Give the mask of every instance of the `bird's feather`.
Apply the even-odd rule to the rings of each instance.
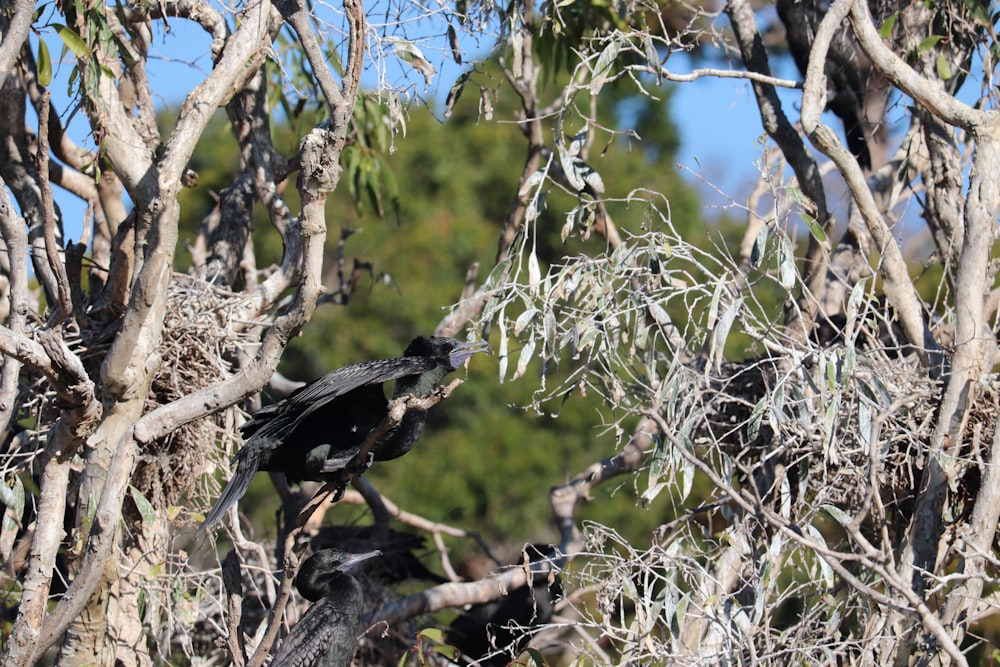
[[[360,632],[360,609],[362,602],[359,594],[357,610],[342,597],[344,593],[338,592],[337,597],[327,597],[313,604],[305,615],[299,620],[281,645],[271,664],[286,667],[348,667],[351,663],[355,642]],[[356,581],[345,579],[345,586],[351,582],[361,591]],[[345,607],[350,608],[349,612],[344,611]]]
[[[331,372],[321,378],[302,387],[282,401],[259,411],[240,428],[248,445],[254,439],[281,438],[318,410],[343,395],[367,385],[377,385],[411,375],[423,373],[435,367],[438,363],[433,359],[422,357],[403,357],[365,362],[341,368]]]
[[[236,467],[233,474],[226,486],[197,532],[195,538],[195,544],[200,544],[207,530],[219,521],[225,514],[246,492],[259,466],[260,449],[243,447],[237,454],[235,458]]]

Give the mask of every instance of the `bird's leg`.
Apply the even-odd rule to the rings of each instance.
[[[365,459],[359,461],[360,456],[357,456],[349,462],[345,469],[347,471],[353,476],[359,476],[365,473],[371,466],[374,463],[375,455],[374,451],[368,451]]]
[[[333,496],[329,499],[331,504],[338,502],[343,497],[348,479],[342,475],[335,475],[328,479],[324,485],[309,501],[300,513],[295,524],[295,529],[299,529],[306,524],[311,516],[330,495],[332,492]]]

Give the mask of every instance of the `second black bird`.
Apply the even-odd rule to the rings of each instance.
[[[236,467],[233,475],[199,530],[199,535],[215,524],[245,493],[255,473],[263,470],[283,472],[290,482],[327,480],[343,469],[356,457],[370,432],[382,424],[389,411],[382,384],[396,380],[394,397],[429,396],[446,376],[464,363],[472,354],[485,349],[485,343],[469,344],[450,338],[422,336],[414,339],[405,350],[403,357],[359,363],[336,370],[300,388],[282,401],[258,411],[241,429],[245,444],[235,458]],[[426,420],[426,410],[408,410],[399,425],[376,442],[370,451],[375,461],[391,460],[408,452],[419,438]]]
[[[364,606],[362,587],[348,572],[360,562],[379,555],[378,551],[355,554],[336,549],[326,549],[315,554],[305,561],[295,581],[296,587],[303,596],[314,603],[294,627],[280,647],[271,664],[283,667],[350,667],[356,640],[361,631],[361,618]]]

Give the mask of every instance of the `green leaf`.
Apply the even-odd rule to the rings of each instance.
[[[89,58],[90,54],[90,50],[82,38],[75,32],[66,26],[59,24],[54,24],[53,26],[59,36],[67,47],[79,58],[84,59]]]
[[[794,286],[796,277],[795,260],[794,251],[790,239],[786,236],[782,236],[779,246],[779,282],[785,289],[790,289]]]
[[[758,436],[762,420],[767,411],[768,403],[767,405],[768,398],[766,395],[756,403],[751,413],[751,417],[747,427],[747,439],[752,442],[756,440]]]
[[[713,346],[716,357],[717,364],[721,364],[721,362],[724,357],[724,348],[732,327],[745,300],[741,297],[734,300],[727,308],[721,317],[713,333]]]
[[[827,235],[818,223],[810,216],[804,213],[803,212],[800,216],[808,227],[810,233],[816,241],[822,244],[827,242]]]
[[[599,93],[611,71],[615,61],[620,51],[621,43],[616,34],[611,40],[598,57],[597,62],[594,68],[594,75],[590,83],[590,92],[595,95]]]
[[[458,78],[449,91],[446,100],[445,109],[443,114],[446,119],[450,117],[454,111],[454,107],[464,90],[465,85],[468,81],[471,75],[471,71],[466,71]]]
[[[879,28],[879,35],[884,39],[888,39],[891,35],[895,24],[898,18],[898,13],[892,13],[882,24]]]
[[[765,257],[769,230],[765,224],[757,235],[754,241],[751,252],[750,259],[751,265],[755,268],[759,267],[764,256]]]
[[[847,526],[852,523],[852,519],[842,510],[834,505],[827,504],[822,506],[823,511],[824,510],[842,526]]]
[[[424,628],[417,633],[417,636],[430,641],[438,643],[443,642],[443,632],[437,628]]]
[[[529,308],[522,313],[516,320],[514,325],[513,332],[515,336],[519,336],[540,311],[536,308]]]
[[[950,64],[946,58],[943,55],[939,54],[936,59],[936,68],[938,76],[943,80],[950,80],[953,76],[953,72]]]
[[[529,656],[536,667],[547,667],[547,664],[544,659],[541,653],[537,650],[532,648],[528,648],[525,653]]]
[[[833,569],[821,554],[817,552],[815,556],[821,572],[822,578],[828,591],[834,587],[835,582]],[[803,530],[824,547],[828,546],[820,531],[810,524],[806,524]]]
[[[536,340],[533,336],[522,348],[518,360],[517,366],[511,380],[512,382],[525,374],[528,364],[533,358],[537,344]]]
[[[431,652],[440,654],[452,661],[457,661],[461,654],[459,649],[454,646],[445,644],[432,648]]]
[[[145,525],[151,525],[155,522],[156,514],[154,507],[147,498],[143,495],[141,491],[134,486],[130,486],[131,494]]]
[[[39,39],[38,45],[37,68],[38,72],[37,76],[39,85],[47,87],[51,84],[52,74],[51,58],[48,47],[44,39]]]
[[[938,44],[941,41],[942,37],[941,35],[933,35],[921,41],[916,50],[921,53],[928,51]]]
[[[453,58],[457,64],[462,65],[462,60],[461,50],[456,31],[453,25],[449,24],[447,30],[449,45],[451,49]]]

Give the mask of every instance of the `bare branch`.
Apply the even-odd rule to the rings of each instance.
[[[377,627],[381,626],[390,627],[406,619],[447,608],[487,602],[497,599],[508,591],[526,585],[529,579],[524,567],[516,566],[475,582],[461,583],[445,583],[415,594],[387,603],[365,615],[366,624]]]
[[[57,326],[72,314],[73,310],[69,284],[63,259],[60,256],[60,249],[57,244],[56,219],[49,176],[49,131],[48,124],[50,113],[49,97],[47,92],[42,95],[39,128],[39,147],[36,156],[40,178],[45,249],[49,265],[56,279],[58,301],[54,305],[55,310],[50,324]]]
[[[550,492],[550,501],[554,517],[560,533],[561,539],[560,549],[566,555],[572,554],[582,550],[582,537],[574,519],[576,506],[582,500],[589,500],[590,492],[593,488],[614,477],[635,471],[644,456],[654,444],[653,438],[659,429],[655,421],[646,417],[638,424],[631,439],[619,453],[598,463],[594,463],[567,483],[561,486],[553,487]]]
[[[9,264],[8,275],[9,283],[9,313],[7,323],[9,338],[4,330],[0,328],[0,343],[4,352],[3,368],[0,372],[0,431],[9,431],[16,408],[15,402],[23,359],[12,353],[19,347],[30,346],[31,342],[25,337],[28,314],[28,243],[25,221],[15,212],[5,188],[0,188],[0,236],[3,240]],[[40,348],[30,355],[39,363],[48,364],[48,360]]]
[[[855,0],[844,0],[834,4],[845,5],[851,9],[852,26],[859,43],[881,73],[902,91],[927,108],[935,115],[953,125],[971,131],[988,121],[995,122],[999,112],[973,109],[947,93],[940,82],[930,81],[916,72],[886,46],[876,29],[867,3]]]
[[[0,88],[2,88],[8,75],[14,66],[23,45],[26,45],[34,10],[34,3],[24,0],[14,0],[13,5],[13,11],[10,15],[9,21],[3,20],[0,24],[0,33],[2,37],[0,41]]]

